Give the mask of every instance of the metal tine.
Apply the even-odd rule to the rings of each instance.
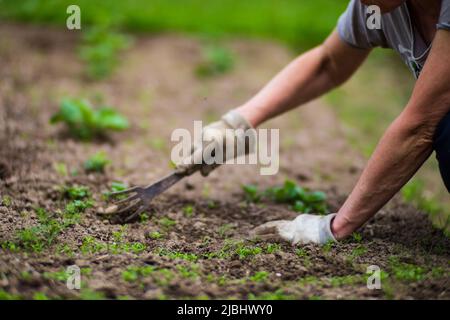
[[[131,204],[123,208],[116,212],[116,214],[121,214],[131,209],[137,205],[137,204],[143,200],[139,199],[140,200],[134,203],[131,203]]]
[[[143,188],[138,186],[136,186],[125,190],[113,192],[109,194],[112,196],[123,195],[135,192],[137,193],[142,192]]]
[[[140,197],[140,195],[138,194],[134,194],[136,195],[133,195],[124,199],[117,201],[114,203],[115,205],[119,206],[123,204],[125,204],[136,199]]]
[[[141,205],[132,215],[128,216],[125,220],[125,222],[128,222],[145,211],[145,205]]]

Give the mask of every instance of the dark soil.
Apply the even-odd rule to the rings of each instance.
[[[260,176],[257,168],[250,166],[225,166],[216,170],[206,179],[195,175],[155,200],[148,212],[148,219],[140,219],[125,225],[119,224],[98,213],[98,208],[107,206],[103,194],[115,180],[134,185],[147,184],[170,172],[170,134],[174,128],[192,128],[192,120],[211,121],[230,108],[241,104],[293,56],[290,52],[271,43],[235,40],[228,43],[239,59],[236,69],[229,74],[210,80],[198,79],[194,73],[201,56],[201,41],[169,35],[137,39],[113,77],[103,82],[90,82],[85,79],[82,65],[76,54],[77,34],[49,29],[0,24],[0,200],[0,243],[17,242],[17,231],[39,224],[35,209],[41,206],[57,218],[68,201],[61,193],[60,186],[88,185],[96,204],[82,215],[81,221],[65,229],[52,244],[41,251],[0,249],[0,296],[64,298],[232,298],[351,299],[355,298],[450,299],[449,276],[450,240],[432,226],[425,214],[396,198],[360,230],[361,240],[357,237],[331,246],[308,245],[299,247],[282,244],[278,247],[248,238],[249,230],[270,220],[296,217],[288,206],[266,202],[261,204],[246,203],[240,185],[252,183],[262,188],[278,185],[287,177],[306,187],[326,191],[331,212],[339,207],[360,173],[364,160],[346,141],[333,111],[322,100],[270,122],[266,126],[280,128],[281,146],[280,173],[275,176]],[[113,105],[129,118],[132,125],[126,132],[113,134],[109,141],[79,142],[68,137],[61,128],[49,125],[49,117],[57,110],[60,98],[65,96],[83,96],[96,103]],[[104,173],[85,173],[82,162],[99,150],[104,150],[113,161]],[[82,269],[82,290],[68,290],[65,279],[56,276],[74,263]],[[383,274],[381,290],[368,290],[364,276],[368,265],[379,265]],[[130,249],[131,244],[142,245],[140,250]],[[56,168],[64,163],[67,174]],[[149,272],[142,271],[144,266],[153,266]],[[86,246],[87,238],[96,245]]]

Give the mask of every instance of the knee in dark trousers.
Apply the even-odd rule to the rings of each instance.
[[[450,193],[450,114],[449,112],[439,124],[435,133],[433,146],[436,153],[436,157],[439,163],[439,167],[441,174],[442,178],[447,189]]]

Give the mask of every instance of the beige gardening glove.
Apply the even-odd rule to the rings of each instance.
[[[336,241],[336,240],[331,230],[331,223],[336,214],[331,214],[323,216],[308,214],[301,214],[291,221],[281,220],[268,222],[256,228],[252,231],[252,236],[265,240],[277,240],[287,241],[294,245],[310,243],[324,244],[330,241]]]
[[[183,159],[181,162],[176,165],[176,170],[181,173],[190,175],[199,169],[203,176],[206,176],[217,167],[229,160],[246,154],[253,153],[256,145],[256,132],[244,117],[242,117],[237,111],[231,110],[223,116],[219,121],[211,123],[203,128],[201,141],[195,141],[191,149],[191,154]]]

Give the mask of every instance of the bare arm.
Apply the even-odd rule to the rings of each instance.
[[[318,97],[347,80],[361,64],[369,54],[370,50],[359,49],[352,47],[341,40],[336,31],[334,31],[323,44],[303,54],[293,61],[276,76],[255,96],[241,107],[236,110],[255,127],[262,123],[262,122]]]
[[[450,58],[448,54],[450,50],[450,31],[439,30],[435,37],[431,51],[421,75],[417,82],[410,100],[405,109],[391,125],[383,136],[363,173],[354,189],[334,220],[332,226],[332,230],[337,239],[341,239],[349,235],[372,216],[395,195],[406,182],[411,178],[432,152],[433,135],[439,122],[450,110]]]

